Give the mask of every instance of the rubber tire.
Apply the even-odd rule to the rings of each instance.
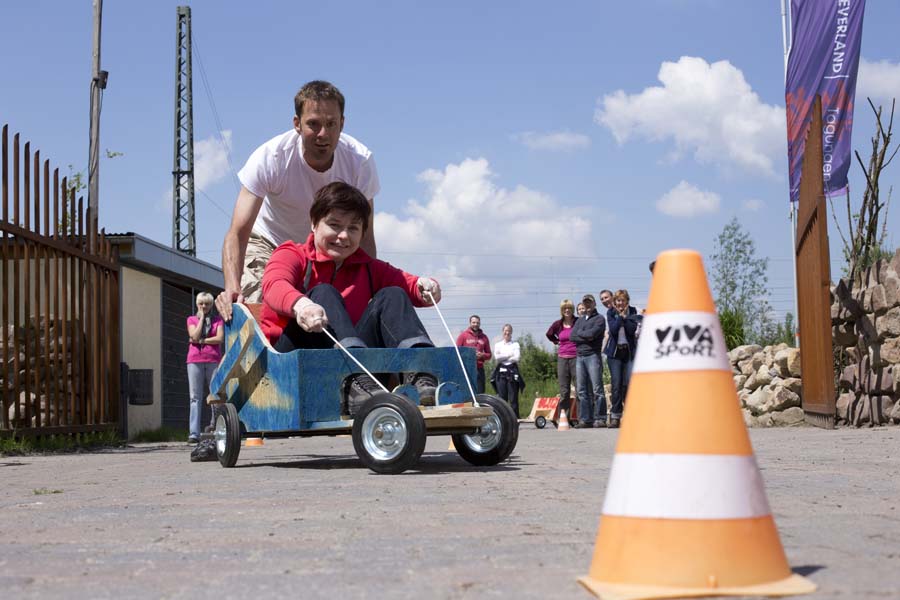
[[[535,424],[536,428],[541,429],[545,428],[547,422],[546,418],[542,416],[538,416],[535,420]]]
[[[426,440],[426,426],[424,417],[419,409],[408,399],[400,395],[381,392],[375,394],[363,403],[359,411],[353,418],[352,439],[356,453],[363,465],[378,474],[399,474],[414,466],[419,460],[425,448]],[[363,439],[363,427],[367,416],[374,410],[381,407],[387,407],[397,412],[407,428],[407,443],[398,455],[388,460],[380,459],[370,454],[366,448]]]
[[[517,443],[519,431],[519,425],[517,417],[508,403],[498,397],[480,393],[476,398],[480,406],[490,406],[499,419],[501,431],[500,440],[496,446],[484,452],[480,452],[469,447],[466,441],[469,434],[452,434],[454,446],[461,457],[474,466],[493,466],[507,459],[513,451]]]
[[[227,403],[222,406],[223,412],[217,417],[216,424],[218,429],[218,418],[224,418],[225,424],[225,446],[224,451],[220,452],[218,445],[216,445],[217,455],[220,463],[223,467],[230,468],[235,466],[240,452],[241,444],[241,433],[240,422],[236,408],[232,403]]]

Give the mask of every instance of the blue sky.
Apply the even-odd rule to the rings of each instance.
[[[479,312],[488,335],[497,336],[504,321],[539,336],[558,314],[558,301],[607,288],[628,288],[637,307],[645,302],[649,284],[647,263],[664,248],[691,247],[709,256],[717,233],[735,215],[754,238],[759,254],[770,257],[771,303],[778,314],[793,308],[780,1],[655,0],[628,2],[483,2],[260,2],[193,1],[194,77],[198,256],[216,265],[237,189],[221,140],[230,144],[231,163],[238,170],[255,147],[291,126],[293,95],[303,82],[321,77],[337,84],[347,96],[346,131],[373,149],[381,180],[376,225],[380,256],[409,271],[437,276],[445,290],[444,312],[454,332],[465,326],[467,314]],[[100,147],[124,154],[101,162],[100,222],[109,232],[131,231],[170,244],[176,1],[130,2],[107,0],[104,4],[102,67],[111,73],[103,104]],[[0,12],[0,46],[6,59],[0,95],[0,118],[63,169],[86,165],[91,57],[91,2],[5,3]],[[900,19],[900,3],[869,0],[865,18],[853,145],[866,160],[874,123],[864,95],[881,100],[900,95],[900,66],[895,31]],[[833,271],[840,269],[840,238],[830,222]],[[722,123],[736,121],[748,132],[743,140],[723,134]],[[860,199],[861,172],[856,164],[849,171],[853,200]],[[422,313],[435,339],[444,341],[434,310]],[[201,61],[223,131],[218,134],[208,94],[201,79]],[[898,181],[898,167],[893,164],[882,180],[882,190]],[[889,216],[889,231],[897,232],[897,211]]]

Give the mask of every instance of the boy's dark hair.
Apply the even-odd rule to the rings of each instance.
[[[319,102],[326,101],[336,101],[339,106],[341,116],[344,116],[345,101],[344,97],[340,91],[332,84],[328,82],[319,80],[315,80],[307,83],[299,90],[294,99],[296,115],[299,119],[302,115],[303,104],[306,100]]]
[[[340,181],[335,181],[321,188],[316,194],[310,210],[310,220],[313,226],[328,215],[333,209],[349,213],[360,218],[363,225],[363,233],[367,232],[371,210],[371,205],[362,192],[353,186]]]

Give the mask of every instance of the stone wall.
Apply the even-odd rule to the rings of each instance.
[[[841,279],[833,289],[831,313],[833,339],[840,372],[836,416],[838,423],[869,426],[900,422],[900,305],[900,249],[892,259],[880,261],[854,278],[853,283]]]
[[[798,349],[789,347],[786,343],[774,346],[744,345],[735,348],[728,353],[745,422],[750,427],[794,426],[804,424],[804,414],[801,408],[800,354]]]

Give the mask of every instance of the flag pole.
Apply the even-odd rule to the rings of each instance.
[[[797,282],[796,251],[796,227],[797,213],[795,204],[792,199],[789,199],[790,211],[789,215],[791,230],[791,239],[792,243],[791,250],[793,277],[793,285],[792,283],[794,306],[794,337],[795,345],[799,350],[800,346],[799,331],[799,316]],[[784,73],[786,82],[789,55],[790,51],[788,31],[788,12],[786,6],[786,0],[781,0],[781,10],[784,56]]]

